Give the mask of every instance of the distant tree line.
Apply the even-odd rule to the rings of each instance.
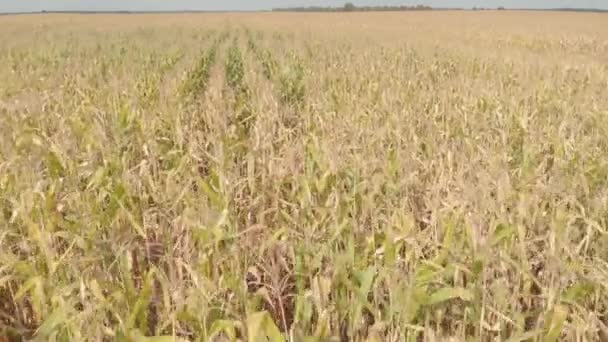
[[[300,12],[352,12],[379,11],[414,11],[433,10],[433,8],[429,6],[422,5],[412,6],[363,6],[359,7],[350,2],[341,7],[322,7],[318,6],[302,7],[280,8],[276,8],[272,10],[275,11]]]
[[[488,11],[497,10],[502,11],[506,10],[505,7],[501,6],[500,7],[494,8],[477,7],[473,7],[472,10],[475,11]]]
[[[300,7],[278,8],[273,9],[272,11],[285,12],[348,12],[383,11],[417,11],[440,10],[467,10],[463,8],[435,8],[423,5],[411,6],[355,6],[353,3],[349,2],[340,7],[324,7],[320,6]],[[583,12],[608,12],[608,10],[596,9],[591,8],[587,9],[583,8],[560,8],[538,9],[513,8],[509,9],[502,6],[492,8],[476,7],[470,8],[474,11],[496,10],[503,11],[507,10],[544,11],[560,11]]]

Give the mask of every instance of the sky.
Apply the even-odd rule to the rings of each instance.
[[[101,11],[108,10],[141,11],[186,10],[262,10],[280,7],[311,6],[341,6],[346,1],[350,1],[359,6],[374,5],[414,5],[421,4],[436,7],[457,7],[461,8],[482,7],[494,7],[503,6],[507,8],[555,8],[559,7],[608,9],[608,0],[414,0],[385,0],[379,1],[370,0],[216,0],[212,1],[208,0],[0,0],[0,12],[33,12],[45,10],[50,11],[73,10]]]

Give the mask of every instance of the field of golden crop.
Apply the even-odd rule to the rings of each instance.
[[[292,14],[25,15],[0,17],[0,341],[83,341],[500,341],[593,341],[608,339],[608,16],[602,13],[452,12]]]

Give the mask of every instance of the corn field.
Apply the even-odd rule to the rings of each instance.
[[[431,12],[411,13],[279,13],[1,16],[0,26],[0,341],[363,341],[608,341],[608,17],[604,14],[533,12]]]

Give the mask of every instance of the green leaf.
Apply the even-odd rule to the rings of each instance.
[[[285,341],[280,331],[268,314],[264,325],[264,330],[269,339],[270,342],[281,342]]]
[[[185,342],[188,340],[180,338],[172,336],[161,336],[149,337],[141,336],[134,339],[135,342]]]
[[[216,209],[220,209],[225,207],[224,201],[220,193],[219,193],[213,189],[211,185],[207,182],[201,179],[199,184],[201,189],[205,194],[209,200],[212,205],[215,206]]]
[[[277,342],[281,342],[285,341],[279,330],[273,321],[270,316],[266,311],[250,314],[247,319],[247,324],[248,340],[252,342],[264,341]]]
[[[58,325],[63,324],[66,320],[66,312],[63,307],[59,307],[48,316],[41,325],[36,333],[36,338],[46,338],[50,336]]]
[[[415,278],[415,282],[417,286],[423,286],[428,284],[432,282],[437,276],[441,274],[442,267],[429,263],[425,263],[417,267]]]
[[[371,289],[375,275],[376,271],[374,267],[368,267],[368,269],[363,272],[358,272],[357,277],[360,285],[359,286],[357,297],[358,300],[355,305],[354,310],[353,318],[353,322],[360,322],[360,319],[364,305],[367,305],[367,296]]]
[[[154,278],[154,270],[150,270],[147,274],[143,284],[128,320],[128,327],[131,328],[138,327],[143,329],[147,329],[147,322],[148,308],[150,301],[151,294]]]
[[[49,151],[49,152],[46,159],[47,163],[47,167],[49,172],[49,175],[53,178],[59,178],[63,176],[64,172],[64,168],[59,158],[55,152]]]
[[[149,337],[145,336],[138,330],[134,330],[130,332],[130,337],[129,341],[136,342],[188,342],[188,340],[173,336],[163,335],[165,336],[155,336]]]
[[[449,257],[450,254],[453,249],[454,239],[454,232],[456,223],[455,223],[453,218],[447,217],[445,224],[445,229],[442,243],[442,247],[440,252],[433,261],[437,264],[443,264],[445,260]]]
[[[86,189],[88,190],[90,189],[99,187],[101,185],[104,178],[106,174],[105,169],[104,167],[99,167],[91,177],[89,182],[87,185]]]
[[[568,310],[565,306],[557,305],[553,310],[550,321],[549,320],[545,327],[546,333],[544,340],[546,342],[554,342],[558,340],[560,336],[563,329],[563,326],[568,314]]]
[[[374,277],[376,272],[374,267],[372,266],[373,267],[368,267],[368,269],[364,272],[360,272],[358,275],[358,279],[360,283],[360,293],[367,297],[372,285]]]
[[[562,296],[562,300],[568,302],[578,303],[585,298],[591,294],[595,289],[595,285],[590,282],[580,282],[573,285],[564,292]]]
[[[128,104],[122,104],[122,105],[119,111],[119,122],[120,128],[125,131],[128,127],[131,120],[131,112],[127,105]]]
[[[431,295],[428,300],[427,305],[433,305],[441,303],[452,299],[459,298],[465,301],[471,301],[473,298],[473,294],[470,290],[463,288],[442,288]]]
[[[512,342],[529,341],[542,334],[542,330],[532,330],[534,331],[530,331],[526,332],[513,336],[506,341],[507,342]]]
[[[515,233],[516,232],[515,228],[511,225],[503,224],[498,224],[495,228],[492,237],[491,242],[492,240],[492,245],[494,246],[501,243],[502,241],[507,240],[512,237]]]
[[[17,301],[20,299],[28,292],[43,280],[40,276],[36,276],[27,280],[19,289],[15,295],[15,300]]]
[[[210,329],[208,340],[212,340],[216,337],[222,332],[227,335],[231,342],[236,340],[236,330],[234,321],[224,320],[217,320],[213,322],[213,323]]]
[[[267,314],[265,311],[261,312],[254,313],[248,316],[247,320],[247,324],[248,340],[253,342],[254,341],[260,341],[262,336],[262,326]]]
[[[475,278],[476,280],[483,271],[484,267],[484,261],[483,259],[479,259],[474,261],[471,270]]]

